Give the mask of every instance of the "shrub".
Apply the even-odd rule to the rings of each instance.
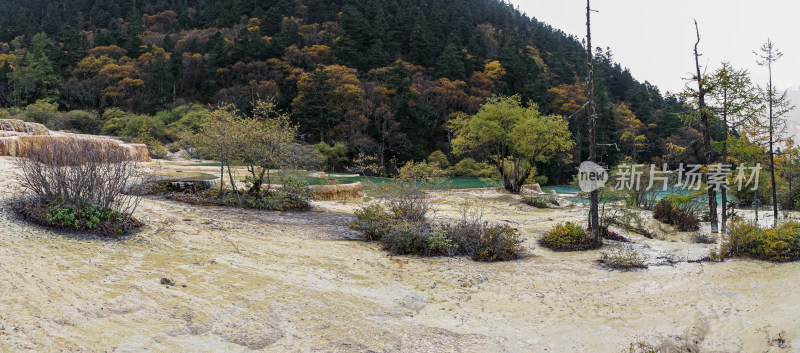
[[[521,239],[517,230],[507,225],[503,224],[492,225],[485,222],[476,236],[461,238],[466,240],[458,246],[467,250],[475,261],[503,261],[516,259],[521,251]],[[456,240],[458,238],[456,233]]]
[[[348,162],[347,154],[348,150],[348,146],[344,143],[340,142],[336,142],[331,145],[324,142],[321,142],[313,146],[323,157],[326,170],[331,172],[344,169],[344,165]]]
[[[386,250],[393,254],[400,255],[426,255],[428,247],[428,239],[431,235],[431,230],[427,228],[424,224],[417,222],[398,222],[385,234],[381,238],[381,243]]]
[[[362,232],[368,240],[380,240],[385,249],[394,254],[409,254],[429,256],[447,256],[466,255],[477,261],[502,261],[516,259],[522,250],[521,244],[522,240],[515,229],[507,225],[495,225],[481,221],[479,213],[470,213],[462,212],[462,218],[455,222],[443,222],[434,226],[424,219],[420,221],[417,217],[405,218],[407,214],[400,212],[387,212],[385,208],[378,204],[372,204],[355,211],[356,219],[348,225],[353,229]]]
[[[444,153],[440,150],[436,150],[430,154],[426,160],[428,165],[433,167],[438,168],[443,170],[448,168],[450,165],[449,161]]]
[[[139,164],[132,160],[126,150],[94,140],[70,139],[55,139],[45,144],[34,146],[28,151],[27,158],[16,158],[16,164],[21,172],[22,185],[46,201],[64,200],[71,202],[94,204],[106,209],[113,209],[125,213],[132,213],[139,201],[139,194],[129,188],[144,175]]]
[[[436,254],[444,256],[452,256],[456,254],[458,250],[458,246],[448,235],[448,234],[440,230],[429,234],[425,241],[426,241],[427,250],[429,254]]]
[[[24,199],[14,203],[14,209],[27,219],[41,225],[62,229],[95,232],[107,236],[117,236],[122,235],[136,228],[143,226],[141,222],[133,218],[128,214],[124,214],[119,211],[107,208],[103,208],[95,204],[62,200],[56,200],[48,202],[40,198]]]
[[[668,198],[664,198],[658,201],[653,210],[653,217],[658,220],[664,223],[676,226],[679,231],[696,231],[700,229],[700,220],[694,212],[680,208],[672,201]]]
[[[522,202],[528,205],[539,208],[547,208],[552,205],[557,206],[560,204],[555,196],[551,194],[539,194],[541,195],[523,196],[522,198]]]
[[[299,178],[291,175],[287,175],[282,178],[283,192],[286,193],[291,202],[302,208],[307,207],[309,202],[314,196],[314,192],[310,188],[308,182],[304,179]]]
[[[713,244],[717,242],[717,238],[713,235],[708,233],[695,232],[697,233],[692,234],[691,239],[694,243],[703,244]]]
[[[238,207],[275,211],[307,211],[311,209],[310,201],[312,193],[306,182],[288,177],[284,179],[283,189],[275,190],[264,190],[259,192],[237,193],[229,188],[223,191],[211,190],[202,185],[193,185],[189,187],[183,187],[178,190],[173,186],[171,181],[150,183],[149,188],[152,194],[162,194],[169,199],[199,205],[214,205]]]
[[[607,268],[628,271],[630,270],[643,269],[648,267],[646,261],[647,257],[639,253],[630,246],[616,246],[610,250],[601,252],[601,258],[597,261]]]
[[[179,140],[184,136],[193,134],[199,132],[208,119],[209,111],[201,105],[192,104],[177,107],[172,110],[168,120],[161,119],[167,125],[166,130],[167,136],[172,140]]]
[[[23,116],[24,120],[42,124],[51,129],[55,127],[54,125],[61,115],[58,110],[58,104],[49,102],[45,100],[39,100],[34,103],[29,105],[24,109]]]
[[[156,159],[161,159],[165,158],[168,154],[168,152],[164,145],[160,141],[156,140],[152,140],[151,142],[147,144],[148,150],[151,158]]]
[[[517,230],[505,224],[493,224],[482,221],[480,212],[471,212],[467,209],[463,209],[461,218],[454,222],[440,224],[440,229],[455,243],[457,254],[471,256],[473,260],[490,262],[512,260],[518,258],[522,249],[521,245],[522,241]]]
[[[408,161],[408,162],[398,169],[400,179],[410,181],[418,181],[439,178],[443,176],[444,172],[440,169],[438,165],[421,162]]]
[[[97,230],[106,235],[119,235],[142,224],[131,217],[139,203],[141,188],[132,186],[142,178],[143,174],[138,164],[124,150],[92,140],[66,139],[57,139],[41,145],[31,147],[26,158],[18,158],[15,163],[21,172],[20,179],[23,186],[37,195],[36,199],[23,202],[17,209],[25,217],[43,225],[80,230]]]
[[[724,245],[723,250],[724,255],[733,256],[745,256],[760,259],[779,262],[800,260],[800,222],[792,221],[781,224],[773,228],[762,228],[754,224],[739,221],[735,221],[730,224],[728,238]]]
[[[447,168],[447,174],[451,176],[475,177],[486,178],[499,178],[500,175],[496,168],[493,167],[484,162],[477,162],[471,158],[465,158],[458,162],[453,166]]]
[[[172,143],[167,146],[167,150],[172,153],[176,153],[180,151],[181,149],[181,144],[177,142],[173,143]]]
[[[391,229],[392,221],[390,214],[386,212],[382,206],[378,204],[370,204],[355,211],[356,219],[348,224],[351,229],[361,232],[365,235],[368,240],[379,240]]]
[[[245,193],[237,195],[234,191],[229,191],[223,194],[220,198],[223,205],[230,206],[238,206],[263,210],[280,211],[306,211],[310,210],[311,206],[309,202],[311,193],[307,186],[291,186],[287,188],[287,184],[284,184],[284,189],[263,191],[258,193]]]
[[[603,242],[595,242],[589,234],[582,227],[570,222],[556,225],[553,229],[546,233],[544,237],[539,240],[539,244],[550,249],[560,251],[571,251],[595,249],[601,247]]]
[[[77,131],[86,134],[99,134],[100,130],[100,121],[99,116],[95,113],[82,110],[73,110],[66,113],[64,119],[63,126],[57,126],[60,128]]]

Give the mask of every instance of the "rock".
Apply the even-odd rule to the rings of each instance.
[[[160,284],[165,285],[174,286],[175,284],[175,282],[170,279],[166,277],[162,277],[160,280]]]
[[[521,189],[521,193],[524,195],[528,195],[541,194],[542,192],[541,188],[539,184],[530,184],[526,185],[523,185]]]

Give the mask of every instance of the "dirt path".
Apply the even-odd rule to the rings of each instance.
[[[488,264],[461,258],[389,257],[375,244],[351,240],[357,235],[345,227],[354,204],[319,203],[311,213],[277,213],[194,206],[158,199],[145,199],[137,214],[149,224],[137,235],[118,241],[74,237],[18,222],[6,207],[0,209],[0,338],[0,351],[177,351],[380,352],[620,352],[637,340],[698,347],[705,352],[799,351],[800,303],[794,296],[800,289],[800,264],[774,264],[740,260],[709,264],[684,263],[636,272],[609,272],[595,264],[600,252],[556,253],[535,247],[535,238],[558,221],[583,219],[583,209],[538,210],[519,204],[507,196],[476,193],[455,193],[443,195],[439,217],[453,217],[458,201],[467,198],[482,200],[488,218],[512,224],[522,230],[530,256],[519,261]],[[638,244],[679,257],[700,256],[707,246],[635,237]],[[10,159],[0,158],[0,199],[16,194]],[[773,335],[784,329],[789,348],[770,347],[758,329],[770,324]],[[176,281],[174,287],[160,284],[162,276]]]

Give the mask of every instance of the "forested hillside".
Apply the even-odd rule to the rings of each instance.
[[[64,1],[1,1],[0,32],[0,104],[12,115],[19,114],[38,101],[32,109],[53,109],[54,102],[61,111],[83,110],[73,117],[44,122],[59,128],[136,137],[146,135],[166,143],[175,141],[181,129],[197,128],[188,113],[223,103],[233,103],[246,112],[256,100],[274,97],[278,107],[290,112],[306,142],[344,142],[350,157],[363,154],[380,156],[383,162],[425,159],[435,149],[450,153],[449,119],[475,114],[489,96],[516,94],[539,105],[541,113],[567,116],[576,144],[573,160],[586,159],[585,114],[578,111],[586,101],[585,52],[579,40],[517,11],[512,6],[496,0],[370,0],[330,1],[314,0],[136,1],[86,0]],[[698,132],[682,124],[677,115],[685,109],[676,97],[663,97],[656,87],[638,81],[614,59],[610,50],[597,48],[595,73],[599,153],[605,162],[612,165],[625,155],[641,161],[665,158],[672,144],[689,148],[680,158],[693,159]],[[565,181],[574,166],[551,162],[539,172]],[[583,21],[582,14],[576,12],[575,21]]]

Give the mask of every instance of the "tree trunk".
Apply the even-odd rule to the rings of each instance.
[[[221,196],[223,191],[224,179],[224,163],[220,162],[220,180],[219,195]]]
[[[700,41],[699,28],[695,20],[697,39],[694,48],[694,53],[696,65],[696,78],[698,85],[698,107],[700,114],[703,131],[703,145],[706,165],[710,167],[713,160],[712,155],[711,140],[709,122],[709,114],[707,110],[705,100],[706,88],[704,84],[699,62],[698,46]],[[717,207],[716,196],[716,189],[709,187],[707,192],[708,198],[710,222],[712,234],[719,232],[718,227]]]
[[[754,188],[753,191],[753,201],[755,212],[755,219],[756,225],[758,222],[759,202],[758,197],[757,188]]]
[[[774,153],[773,144],[774,140],[773,133],[774,135],[773,114],[773,87],[772,78],[771,61],[768,61],[769,81],[768,87],[769,91],[768,93],[769,105],[769,139],[770,161],[772,195],[773,211],[773,226],[777,226],[778,216],[778,211],[776,189],[776,182],[775,175],[776,173],[774,161]]]
[[[727,98],[727,88],[723,94],[723,118],[725,133],[725,139],[723,142],[723,157],[722,155],[724,165],[728,163],[728,158],[727,141],[729,130],[727,115],[728,105]],[[721,232],[726,234],[727,210],[727,188],[723,187],[721,191],[721,210],[722,214],[721,225]]]
[[[587,89],[588,93],[587,97],[589,102],[588,109],[588,126],[589,148],[589,162],[596,162],[595,119],[596,109],[594,101],[593,66],[593,60],[591,40],[591,13],[590,0],[587,0],[586,15],[587,20],[586,24],[587,28],[587,59],[588,85]],[[590,192],[590,226],[593,240],[596,242],[602,241],[599,229],[598,191],[594,190]]]
[[[230,163],[228,163],[227,167],[228,173],[233,190],[236,194],[237,198],[237,202],[240,206],[241,204],[241,199],[234,179],[232,175]]]

